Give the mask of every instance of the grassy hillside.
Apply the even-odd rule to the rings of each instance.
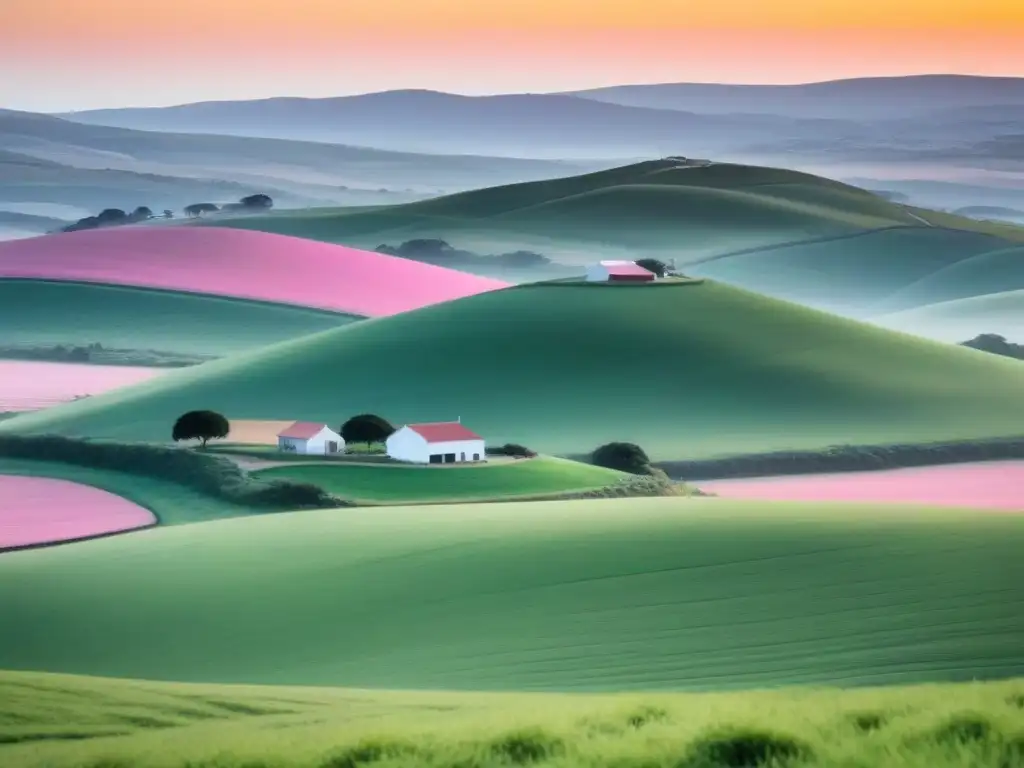
[[[401,205],[349,211],[340,208],[334,215],[293,213],[237,219],[233,226],[371,247],[386,239],[440,236],[460,245],[486,239],[497,247],[548,238],[555,248],[576,244],[671,250],[683,259],[743,247],[915,222],[903,209],[867,192],[830,180],[789,170],[728,164],[689,168],[669,160],[656,160],[578,176],[481,189]],[[703,241],[710,232],[717,236],[713,246]]]
[[[336,495],[352,500],[382,503],[414,503],[530,496],[597,489],[631,477],[624,473],[558,458],[540,457],[533,459],[477,466],[438,468],[379,465],[322,464],[277,467],[254,472],[258,479],[284,478],[315,484]]]
[[[99,343],[109,348],[171,352],[198,355],[226,355],[341,326],[358,318],[353,316],[299,307],[204,295],[84,283],[9,279],[0,279],[0,325],[5,330],[1,344],[9,346],[85,345]]]
[[[965,341],[983,333],[995,333],[1011,339],[1024,341],[1024,290],[1011,290],[925,305],[911,310],[884,314],[871,318],[872,322],[887,328],[953,343]]]
[[[0,475],[16,475],[62,479],[95,487],[125,498],[153,512],[162,525],[174,525],[220,519],[254,514],[252,509],[227,502],[177,483],[132,473],[86,467],[58,462],[0,458]]]
[[[702,768],[726,746],[752,742],[782,755],[786,743],[797,742],[803,762],[823,768],[869,765],[890,768],[998,768],[1015,764],[1024,747],[1021,728],[1024,681],[843,690],[791,690],[730,694],[637,694],[621,696],[498,695],[369,692],[341,689],[183,685],[59,675],[0,672],[0,723],[6,768],[72,768],[131,765],[135,768],[234,768],[267,764],[287,768],[330,768],[377,754],[395,768],[430,766],[503,766],[533,755],[536,763],[572,768],[620,768],[627,766]],[[709,763],[715,768],[740,764],[725,753]]]
[[[545,454],[580,454],[612,440],[636,441],[656,460],[692,459],[778,450],[818,449],[839,443],[875,445],[1018,435],[1024,419],[1024,370],[1018,362],[909,337],[713,283],[642,285],[537,284],[490,292],[386,318],[374,319],[198,367],[169,373],[150,382],[2,422],[0,432],[46,433],[162,441],[179,414],[195,408],[213,408],[235,419],[303,419],[335,423],[353,413],[376,412],[397,423],[460,417],[490,443],[519,442]]]
[[[999,678],[1024,674],[1024,565],[1018,555],[1024,540],[1024,516],[970,511],[851,505],[758,504],[712,499],[663,498],[304,511],[157,529],[53,549],[8,553],[0,558],[0,612],[16,631],[0,634],[0,659],[10,669],[198,682],[342,685],[364,688],[550,691],[743,689],[792,684],[889,684]]]

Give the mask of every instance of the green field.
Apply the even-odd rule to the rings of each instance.
[[[0,633],[0,662],[9,669],[195,682],[339,685],[366,688],[522,691],[736,690],[795,684],[871,685],[1006,678],[1024,673],[1024,560],[1024,515],[863,505],[758,504],[709,499],[652,498],[305,511],[164,528],[61,547],[0,555],[0,611],[13,632]]]
[[[1011,341],[1024,342],[1024,289],[999,292],[925,305],[911,310],[880,315],[872,318],[872,322],[887,328],[954,343],[965,341],[984,333],[994,333],[1005,336]]]
[[[741,745],[756,745],[783,755],[786,746],[795,746],[800,757],[785,764],[801,768],[1016,768],[1024,758],[1024,680],[982,684],[936,685],[848,691],[791,689],[739,694],[638,694],[619,696],[503,695],[371,692],[340,689],[177,685],[56,675],[0,673],[0,754],[5,768],[329,768],[376,765],[386,768],[501,768],[524,763],[561,768],[730,768],[764,764],[742,760]]]
[[[253,472],[257,479],[285,478],[315,484],[336,495],[359,502],[392,503],[405,503],[495,499],[534,496],[596,489],[630,478],[625,473],[558,458],[538,457],[506,463],[459,467],[428,467],[319,464],[279,467]]]
[[[228,518],[254,514],[254,510],[213,497],[176,483],[125,472],[92,468],[57,462],[0,458],[0,475],[21,475],[62,479],[95,487],[125,498],[153,512],[161,525],[175,525]]]
[[[397,424],[459,417],[492,445],[513,441],[548,455],[584,454],[611,440],[638,442],[654,460],[687,460],[785,450],[815,450],[836,444],[877,445],[1018,436],[1024,419],[1024,369],[1018,362],[887,331],[711,282],[641,286],[538,284],[482,294],[386,318],[378,318],[189,369],[174,371],[148,382],[1,422],[0,433],[54,434],[163,442],[174,419],[187,410],[209,407],[238,419],[296,419],[337,423],[353,413],[377,413]]]
[[[863,190],[819,177],[790,170],[723,163],[702,168],[677,168],[673,161],[656,160],[578,176],[486,188],[401,205],[367,208],[286,212],[221,221],[216,224],[368,247],[396,239],[440,236],[466,248],[481,242],[495,248],[516,246],[546,239],[556,248],[570,243],[631,248],[669,249],[683,258],[743,247],[899,225],[916,226],[916,220],[899,207]]]
[[[84,283],[11,279],[0,279],[0,325],[4,330],[2,345],[15,346],[84,345],[99,343],[108,348],[170,352],[181,354],[222,356],[341,326],[359,318],[324,311],[244,300],[167,291]]]

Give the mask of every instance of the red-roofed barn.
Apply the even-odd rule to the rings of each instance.
[[[425,464],[439,464],[486,461],[484,439],[458,422],[451,422],[408,424],[395,431],[386,441],[387,453],[389,457],[402,461]]]
[[[654,273],[631,261],[625,261],[605,260],[587,267],[585,279],[589,282],[647,282],[654,281],[656,277]]]
[[[326,424],[321,423],[297,421],[278,434],[278,450],[285,452],[318,455],[333,454],[345,451],[345,441],[340,435],[329,428]]]

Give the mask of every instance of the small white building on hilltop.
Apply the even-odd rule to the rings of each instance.
[[[631,261],[620,261],[606,260],[586,267],[586,281],[591,282],[648,282],[653,281],[657,278],[654,273]]]
[[[387,456],[400,461],[424,464],[442,464],[486,461],[484,439],[458,422],[408,424],[395,431],[386,441]]]
[[[345,453],[345,441],[340,435],[329,428],[326,424],[309,422],[296,422],[278,434],[278,449],[283,452],[287,452],[311,455],[323,455]]]

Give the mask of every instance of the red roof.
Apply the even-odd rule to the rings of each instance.
[[[458,422],[445,422],[440,423],[410,424],[406,426],[424,438],[429,443],[469,440],[479,440],[484,439]]]
[[[601,261],[601,266],[605,268],[609,275],[624,276],[649,277],[653,277],[654,273],[638,265],[634,262],[622,261]]]
[[[305,422],[297,421],[282,432],[278,433],[278,437],[307,440],[317,435],[320,431],[326,427],[326,424],[322,423]]]

